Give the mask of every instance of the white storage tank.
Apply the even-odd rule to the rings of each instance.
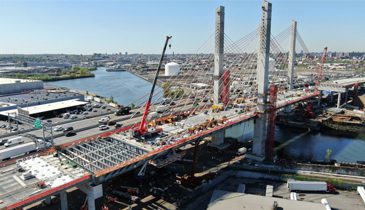
[[[180,70],[180,65],[174,62],[169,62],[171,63],[167,63],[165,66],[165,76],[177,76],[179,74]]]

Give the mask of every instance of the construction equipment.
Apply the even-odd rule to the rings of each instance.
[[[36,183],[36,186],[42,189],[47,187],[46,183],[44,182],[46,181],[40,181]]]
[[[319,66],[317,68],[317,78],[315,82],[316,84],[317,89],[318,87],[320,84],[320,83],[323,79],[323,66],[326,61],[327,49],[327,47],[325,47],[322,54],[321,58],[321,62]]]
[[[145,107],[141,122],[139,128],[133,130],[133,136],[137,138],[143,136],[149,132],[148,129],[147,117],[148,115],[151,104],[152,96],[153,98],[154,91],[157,81],[158,76],[161,68],[162,63],[168,43],[171,38],[171,36],[166,36],[166,40],[164,46],[157,69],[152,86],[149,97],[145,105]]]
[[[214,112],[218,112],[223,111],[224,107],[223,104],[216,104],[212,105],[212,111]]]

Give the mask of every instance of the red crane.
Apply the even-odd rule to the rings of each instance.
[[[135,129],[133,132],[133,136],[135,137],[139,137],[144,135],[148,133],[147,117],[149,112],[149,109],[151,105],[151,102],[156,84],[157,83],[157,79],[160,71],[163,59],[165,54],[166,48],[170,39],[173,37],[169,36],[166,36],[166,40],[164,46],[157,69],[152,86],[149,97],[145,105],[145,107],[141,122],[139,128]]]
[[[317,70],[316,74],[317,73],[316,77],[317,75],[317,79],[316,82],[315,80],[316,84],[317,89],[320,83],[323,79],[323,66],[326,61],[327,49],[327,47],[325,47],[322,54],[321,58],[321,62],[317,69]]]

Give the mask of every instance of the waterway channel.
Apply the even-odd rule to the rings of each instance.
[[[151,89],[152,84],[136,76],[131,73],[126,71],[122,72],[108,72],[103,68],[98,68],[95,72],[94,70],[95,77],[84,78],[68,80],[64,80],[45,83],[52,86],[68,87],[67,88],[75,90],[86,91],[108,98],[112,96],[114,100],[120,104],[124,105],[128,105],[132,103],[136,103],[136,100],[148,95]],[[155,93],[161,93],[154,98],[159,98],[162,94],[162,88],[156,86]],[[142,100],[137,101],[142,103]],[[143,99],[146,100],[146,97]]]
[[[365,161],[365,134],[354,137],[344,137],[317,132],[318,133],[310,133],[287,143],[280,151],[281,155],[297,160],[308,161],[322,161],[326,159],[326,152],[329,148],[332,154],[329,158],[341,162],[350,162]],[[136,99],[148,94],[151,88],[151,83],[148,82],[128,72],[106,72],[104,68],[99,68],[95,72],[95,78],[89,78],[57,81],[46,83],[50,85],[65,87],[72,89],[87,91],[106,97],[112,96],[119,104],[127,105],[136,101]],[[282,144],[305,131],[295,130],[282,127],[276,127],[276,141]],[[248,136],[252,135],[253,126],[253,122],[248,122],[245,131]],[[162,92],[162,88],[158,87],[155,91]]]

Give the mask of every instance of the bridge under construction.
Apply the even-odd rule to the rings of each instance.
[[[261,9],[262,17],[258,28],[235,43],[224,33],[225,21],[225,11],[223,6],[218,7],[215,14],[216,22],[214,36],[214,52],[203,59],[213,61],[213,72],[204,72],[191,69],[171,80],[169,89],[173,89],[174,80],[184,81],[187,85],[198,78],[200,83],[213,87],[200,96],[190,91],[184,91],[183,95],[175,94],[167,105],[169,111],[157,117],[149,113],[150,107],[156,106],[150,101],[159,94],[154,92],[154,85],[144,108],[142,118],[138,117],[138,122],[114,130],[84,138],[48,149],[34,154],[2,162],[1,180],[11,180],[0,187],[1,208],[14,209],[28,205],[37,201],[48,199],[52,196],[59,195],[62,210],[68,209],[66,190],[76,186],[87,195],[87,207],[91,210],[95,209],[95,200],[103,195],[103,183],[129,171],[138,169],[141,176],[148,166],[163,167],[175,161],[180,160],[183,155],[179,149],[193,142],[197,143],[210,136],[213,144],[220,145],[231,127],[238,127],[250,120],[254,120],[253,148],[250,157],[258,161],[272,160],[274,155],[275,119],[277,111],[301,102],[320,98],[323,89],[345,93],[350,89],[356,89],[365,82],[365,78],[352,79],[322,82],[323,73],[323,64],[326,58],[326,47],[313,79],[316,84],[312,87],[307,86],[303,89],[294,89],[295,73],[296,45],[298,41],[304,49],[306,47],[297,30],[297,22],[293,21],[290,27],[276,37],[271,34],[271,20],[272,4],[264,0]],[[286,56],[278,42],[288,31],[290,38],[289,54]],[[27,173],[36,179],[19,179],[20,170],[22,174]],[[253,52],[249,52],[248,46],[256,40],[258,44]],[[240,95],[231,90],[233,84],[237,85]],[[172,37],[168,37],[160,61],[161,66],[168,40]],[[15,183],[18,186],[11,191],[9,186]],[[272,70],[271,59],[277,62]],[[154,84],[159,76],[157,71]],[[189,99],[183,102],[182,98]],[[242,137],[245,131],[241,130]],[[12,173],[15,169],[17,174]],[[172,104],[178,102],[182,104]]]

